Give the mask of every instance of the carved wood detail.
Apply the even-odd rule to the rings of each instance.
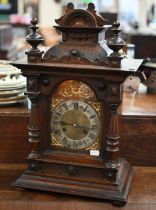
[[[96,65],[103,66],[107,64],[109,62],[105,61],[104,61],[97,59],[94,61],[91,60],[87,58],[80,56],[79,57],[78,51],[73,49],[72,52],[72,54],[71,55],[67,55],[60,58],[56,59],[54,56],[46,59],[46,58],[42,60],[42,61],[46,63],[46,62],[53,63],[53,62],[58,63],[74,64],[78,64],[91,65]],[[74,56],[74,52],[75,50],[75,54]]]

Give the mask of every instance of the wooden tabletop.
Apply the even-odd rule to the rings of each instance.
[[[147,93],[147,87],[141,84],[138,91],[134,92],[124,92],[123,98],[123,102],[121,107],[120,108],[119,113],[124,116],[124,115],[129,116],[135,116],[146,117],[144,116],[152,117],[156,116],[156,94],[154,93]]]
[[[29,109],[28,111],[28,105],[26,101],[25,103],[19,104],[10,105],[6,106],[1,106],[0,109],[0,116],[18,116],[16,115],[23,116],[28,116],[30,111]]]
[[[123,207],[117,207],[111,204],[99,199],[92,199],[75,196],[66,195],[62,194],[50,193],[38,191],[18,190],[11,187],[11,183],[22,173],[22,170],[27,166],[23,165],[17,165],[9,164],[11,165],[1,164],[0,167],[0,210],[52,210],[111,210],[115,210],[119,209],[124,210],[156,210],[156,168],[148,167],[134,167],[134,175],[129,195],[127,204]]]

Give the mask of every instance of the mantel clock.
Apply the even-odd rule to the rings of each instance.
[[[115,22],[111,28],[115,36],[106,42],[112,52],[109,56],[101,43],[104,43],[103,36],[107,27],[105,27],[106,20],[96,14],[94,4],[90,3],[86,10],[79,9],[75,9],[73,4],[69,2],[65,14],[55,22],[58,24],[55,28],[62,33],[62,41],[58,44],[52,47],[45,53],[39,50],[38,46],[43,40],[42,36],[37,33],[37,20],[33,18],[31,27],[32,33],[25,38],[32,47],[27,53],[27,61],[16,62],[13,64],[22,70],[23,75],[27,77],[27,94],[31,102],[31,109],[30,120],[28,128],[28,139],[31,146],[32,150],[28,157],[28,168],[19,179],[17,179],[13,186],[20,187],[72,194],[98,198],[125,203],[127,199],[128,194],[132,177],[132,167],[124,158],[119,157],[119,145],[118,120],[117,111],[122,99],[122,83],[129,74],[142,75],[136,69],[135,60],[130,62],[120,53],[120,49],[124,46],[124,42],[119,35],[119,23]]]

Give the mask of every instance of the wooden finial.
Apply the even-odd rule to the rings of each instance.
[[[120,65],[121,61],[123,58],[124,57],[122,53],[118,51],[120,51],[125,45],[125,44],[124,40],[119,36],[119,34],[122,30],[118,27],[120,27],[120,23],[117,21],[116,20],[113,24],[113,26],[111,30],[113,33],[113,37],[107,41],[107,44],[109,48],[113,51],[108,57],[113,63],[114,60],[114,62],[118,61],[118,65]]]
[[[93,3],[89,3],[88,6],[88,10],[92,10],[95,11],[95,5]]]
[[[89,3],[88,5],[87,12],[88,10],[91,14],[92,12],[92,14],[95,18],[98,26],[101,27],[107,22],[107,20],[102,18],[102,17],[98,15],[96,10],[95,7],[94,3]]]
[[[28,56],[28,61],[33,62],[38,61],[38,59],[42,57],[43,51],[40,51],[40,49],[38,49],[38,45],[44,40],[42,36],[41,35],[37,33],[37,29],[40,28],[36,26],[38,22],[37,18],[33,18],[31,21],[31,25],[30,27],[32,31],[33,32],[26,37],[26,41],[30,44],[32,48],[27,52],[26,53]]]
[[[67,7],[68,12],[69,10],[73,10],[74,8],[74,4],[73,3],[69,3],[68,2]]]
[[[113,26],[111,30],[112,31],[114,35],[113,38],[112,38],[109,40],[107,42],[108,47],[112,50],[113,50],[113,54],[112,52],[111,56],[116,57],[121,57],[121,53],[118,51],[121,49],[125,46],[125,42],[124,41],[119,35],[119,34],[122,30],[118,27],[120,27],[120,23],[117,21],[116,20],[113,24]]]

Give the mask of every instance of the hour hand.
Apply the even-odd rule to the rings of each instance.
[[[73,123],[69,123],[64,121],[58,121],[53,123],[57,124],[66,125],[64,126],[68,125],[66,126],[72,126],[77,127],[77,124]]]
[[[63,125],[67,125],[72,126],[76,128],[87,129],[85,130],[90,130],[91,128],[86,126],[80,125],[77,123],[68,123],[63,121],[59,122]]]
[[[85,126],[77,124],[76,123],[76,127],[84,129],[91,130],[92,128]]]
[[[92,128],[86,126],[80,125],[77,123],[70,123],[63,121],[59,121],[61,122],[56,122],[62,125],[72,126],[75,127],[82,129],[91,130]]]
[[[74,126],[74,123],[70,123],[63,121],[58,122],[62,125],[65,125]]]

